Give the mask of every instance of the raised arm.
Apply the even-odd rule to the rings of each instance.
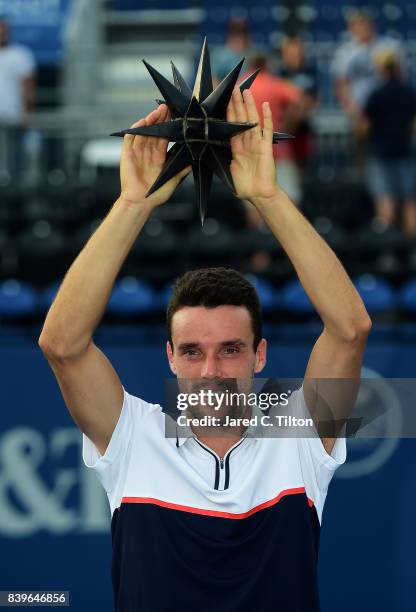
[[[305,374],[304,388],[306,401],[315,421],[321,422],[329,417],[341,420],[347,417],[355,399],[355,393],[359,379],[363,354],[371,324],[370,318],[358,293],[336,255],[276,183],[272,147],[272,120],[269,106],[266,102],[263,106],[264,130],[259,126],[232,139],[233,157],[231,169],[238,195],[251,201],[282,246],[292,263],[300,281],[323,322],[323,330],[312,350]],[[239,91],[235,90],[229,109],[229,120],[260,122],[251,92],[246,90],[243,98]],[[321,436],[325,448],[330,454],[336,438]],[[320,379],[334,379],[333,384],[323,385],[324,389],[317,389]],[[317,394],[325,402],[317,401]]]
[[[39,340],[39,345],[51,365],[70,413],[77,425],[96,445],[102,455],[105,451],[121,411],[123,396],[123,389],[118,376],[109,361],[93,342],[93,335],[103,315],[118,273],[131,248],[154,208],[168,200],[179,181],[190,169],[175,177],[147,199],[145,194],[158,175],[166,158],[167,142],[162,139],[126,135],[124,139],[120,165],[121,193],[106,217],[72,264],[66,275],[46,318]],[[165,121],[169,115],[165,104],[160,107],[138,122],[133,127]]]

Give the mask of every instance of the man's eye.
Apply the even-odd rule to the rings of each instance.
[[[189,349],[184,352],[184,354],[188,356],[196,356],[198,353],[198,351],[193,349]]]
[[[228,347],[226,348],[225,349],[225,353],[231,355],[239,352],[239,349],[236,347]]]

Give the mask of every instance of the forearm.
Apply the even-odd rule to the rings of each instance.
[[[68,271],[46,318],[39,342],[45,352],[58,357],[68,357],[79,354],[88,347],[94,332],[102,317],[111,294],[114,283],[122,265],[151,211],[151,207],[146,203],[135,204],[119,199],[77,257]]]
[[[25,112],[28,114],[32,113],[35,109],[35,81],[34,77],[29,77],[23,81],[23,101]]]
[[[284,192],[279,190],[274,198],[267,202],[261,201],[253,202],[290,259],[301,283],[323,322],[327,331],[347,341],[352,340],[369,328],[370,321],[362,300],[342,265],[333,251],[295,206]]]
[[[359,111],[359,108],[351,96],[350,89],[350,85],[347,79],[343,78],[336,82],[335,87],[335,92],[338,99],[340,103],[344,109],[348,114],[354,114]]]

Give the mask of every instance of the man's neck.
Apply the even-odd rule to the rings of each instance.
[[[226,425],[222,427],[218,427],[219,431],[219,435],[213,435],[213,426],[206,428],[191,425],[191,429],[199,441],[211,449],[221,458],[238,442],[243,438],[247,430],[247,426],[243,425]],[[248,405],[245,412],[237,418],[250,418],[252,414],[252,408]]]
[[[234,436],[221,437],[205,436],[199,436],[196,434],[197,439],[203,444],[212,450],[222,459],[230,449],[242,439],[243,434]]]

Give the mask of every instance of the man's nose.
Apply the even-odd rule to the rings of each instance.
[[[221,377],[221,373],[219,363],[215,356],[207,356],[202,367],[201,374],[201,378],[212,378]]]

